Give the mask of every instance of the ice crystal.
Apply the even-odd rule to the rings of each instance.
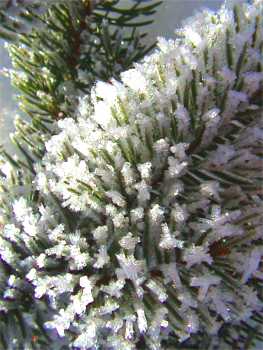
[[[122,74],[122,81],[98,82],[91,92],[91,99],[83,97],[75,118],[67,118],[57,124],[61,131],[46,143],[47,153],[42,163],[35,166],[36,174],[34,185],[42,197],[40,203],[34,205],[28,196],[19,194],[10,205],[12,215],[1,212],[0,258],[3,263],[12,267],[12,273],[2,284],[4,289],[0,301],[0,310],[5,311],[10,299],[16,299],[20,284],[24,283],[32,289],[32,297],[51,306],[53,317],[46,322],[46,328],[55,330],[70,343],[70,348],[91,349],[137,349],[143,344],[151,350],[168,349],[171,341],[191,343],[197,333],[216,338],[223,324],[229,326],[235,337],[240,322],[251,319],[253,313],[262,309],[260,290],[262,283],[262,197],[260,191],[263,176],[259,149],[262,145],[262,107],[260,99],[263,81],[262,70],[262,29],[256,24],[262,21],[262,0],[258,0],[248,4],[237,4],[239,16],[238,25],[233,8],[224,6],[217,14],[206,10],[192,19],[179,31],[177,40],[160,39],[158,49],[131,70]],[[12,168],[2,165],[3,187],[12,180]],[[8,203],[8,194],[3,192],[3,197]]]

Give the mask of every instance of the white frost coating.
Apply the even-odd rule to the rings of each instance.
[[[161,303],[165,302],[168,297],[168,296],[163,288],[158,284],[154,281],[153,280],[146,283],[147,286],[157,297]]]
[[[182,249],[184,244],[185,243],[181,240],[179,240],[174,237],[173,236],[169,230],[168,225],[166,224],[162,224],[162,233],[159,245],[160,248],[164,249],[168,249],[178,248]]]
[[[107,247],[103,245],[99,248],[99,252],[95,255],[96,261],[93,265],[93,267],[100,269],[104,267],[104,265],[108,264],[110,261],[109,255],[108,255],[107,251]]]
[[[199,287],[198,298],[201,302],[205,298],[209,288],[212,285],[217,285],[220,283],[221,279],[221,278],[212,275],[208,275],[210,274],[199,277],[193,277],[191,280],[191,281],[190,285],[194,287]]]
[[[147,87],[147,81],[142,73],[135,69],[131,69],[127,71],[122,73],[121,72],[121,77],[124,84],[129,87],[134,91],[143,93]]]
[[[203,262],[205,262],[211,265],[213,260],[211,256],[207,251],[207,248],[202,246],[193,246],[195,247],[187,248],[185,249],[183,258],[186,262],[187,264],[187,268],[189,268],[193,266],[194,265],[199,264]]]
[[[261,248],[254,248],[249,256],[246,260],[244,264],[244,272],[242,278],[242,282],[244,283],[248,281],[250,277],[252,277],[255,272],[259,270],[258,269],[260,263],[262,259],[261,259],[263,255],[263,249]]]
[[[139,308],[135,311],[137,311],[137,317],[138,327],[141,333],[145,333],[147,329],[148,325],[147,327],[147,320],[145,316],[145,312],[144,312],[143,308]]]
[[[149,179],[151,176],[151,170],[152,166],[151,162],[146,162],[148,163],[140,164],[138,165],[138,169],[140,172],[142,178],[145,179]]]
[[[126,204],[125,200],[121,194],[119,192],[115,191],[109,191],[104,193],[107,195],[110,199],[111,197],[112,202],[120,207],[124,207]]]
[[[128,232],[128,234],[122,238],[119,242],[120,246],[125,249],[129,250],[134,251],[135,248],[138,242],[139,244],[140,240],[138,237],[133,237],[132,233],[130,232]]]
[[[262,198],[259,192],[262,176],[259,151],[263,138],[259,97],[262,84],[261,29],[254,36],[256,16],[262,21],[263,0],[239,5],[239,33],[235,31],[236,25],[231,7],[223,7],[217,15],[207,10],[193,18],[180,31],[180,38],[173,40],[160,39],[158,50],[132,69],[122,74],[122,81],[98,82],[91,94],[91,99],[82,97],[76,116],[59,121],[60,133],[46,143],[47,152],[42,164],[35,167],[37,174],[34,184],[39,192],[40,205],[35,204],[12,187],[16,199],[10,204],[9,194],[1,189],[5,205],[10,205],[11,215],[1,209],[0,238],[0,259],[20,272],[3,279],[3,299],[0,295],[0,310],[9,309],[8,296],[15,298],[19,291],[18,285],[25,283],[32,285],[32,297],[50,302],[54,315],[46,325],[68,340],[71,348],[136,349],[140,341],[145,341],[147,349],[166,350],[166,340],[171,336],[181,342],[194,342],[193,334],[201,332],[210,337],[223,349],[225,345],[217,336],[222,325],[228,323],[232,335],[238,336],[235,326],[250,319],[255,311],[261,312],[262,306],[257,285],[262,282]],[[9,186],[16,170],[4,165],[2,187]],[[244,59],[240,59],[245,41],[247,46]]]

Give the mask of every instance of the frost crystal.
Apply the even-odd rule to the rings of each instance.
[[[261,248],[256,248],[254,249],[253,249],[250,255],[246,260],[245,264],[244,265],[244,273],[242,279],[243,283],[247,282],[250,277],[257,271],[263,255],[263,249]]]
[[[209,264],[212,264],[213,259],[207,251],[207,248],[206,248],[202,246],[196,246],[189,248],[185,249],[184,254],[184,259],[187,263],[187,268],[188,268],[196,264],[201,264],[199,263],[205,262]]]
[[[140,242],[140,239],[138,238],[133,237],[131,232],[130,232],[120,240],[119,243],[121,247],[126,249],[129,250],[133,251],[135,248],[136,244]]]
[[[146,283],[147,286],[157,297],[162,304],[168,297],[168,296],[165,292],[165,290],[161,287],[154,281],[153,280]]]
[[[193,277],[191,280],[191,286],[195,287],[199,287],[198,299],[202,301],[206,296],[208,290],[211,285],[217,285],[220,283],[221,279],[219,277],[211,275],[203,275],[205,276],[197,277]]]
[[[147,322],[144,311],[142,308],[138,308],[137,310],[138,326],[139,329],[141,333],[145,333],[147,329]]]
[[[132,69],[121,74],[121,81],[97,82],[89,97],[80,97],[78,109],[67,118],[58,120],[58,130],[46,144],[46,154],[34,167],[36,175],[28,189],[20,184],[20,172],[1,158],[0,191],[0,309],[4,314],[17,308],[26,294],[36,310],[48,304],[46,328],[56,330],[66,348],[83,350],[108,349],[112,350],[146,348],[150,350],[157,350],[193,347],[203,344],[203,336],[211,348],[229,349],[222,335],[226,334],[228,343],[243,349],[247,330],[258,331],[256,323],[262,319],[262,183],[263,179],[261,153],[263,138],[262,127],[262,41],[263,5],[262,0],[248,2],[234,1],[235,5],[225,5],[216,13],[206,10],[188,21],[175,40],[159,39],[159,48]]]

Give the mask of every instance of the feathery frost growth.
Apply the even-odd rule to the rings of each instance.
[[[5,289],[0,306],[2,310],[24,288],[33,293],[35,300],[44,301],[49,305],[51,318],[44,324],[47,329],[53,329],[75,349],[167,349],[183,342],[190,343],[203,337],[210,340],[211,349],[225,349],[234,342],[237,349],[252,325],[259,340],[263,336],[253,323],[262,322],[262,255],[262,161],[263,125],[262,121],[263,47],[262,34],[263,0],[256,0],[250,3],[240,3],[231,8],[225,6],[217,13],[205,11],[190,20],[179,32],[176,41],[159,38],[159,49],[133,68],[121,74],[122,82],[98,83],[93,90],[91,100],[82,98],[77,118],[58,121],[61,132],[46,143],[47,153],[42,163],[36,165],[36,177],[34,185],[44,198],[34,207],[26,196],[21,196],[12,204],[13,216],[8,218],[2,213],[3,225],[0,246],[1,259],[10,267],[10,280],[3,282]],[[6,182],[12,182],[12,173],[7,165],[2,167]]]

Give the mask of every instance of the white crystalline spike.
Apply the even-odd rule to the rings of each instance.
[[[119,298],[121,297],[123,293],[122,290],[125,284],[125,279],[120,279],[119,277],[119,279],[115,281],[112,281],[108,284],[110,285],[103,286],[101,290],[113,297]]]
[[[178,105],[178,107],[175,113],[176,118],[178,118],[178,125],[179,131],[187,131],[189,125],[190,119],[188,111],[187,111],[183,105]]]
[[[184,35],[192,42],[194,46],[200,48],[201,44],[203,46],[204,41],[202,37],[199,34],[199,33],[194,30],[193,29],[191,26],[186,26],[184,29]]]
[[[198,298],[201,302],[202,301],[205,299],[208,290],[211,285],[217,285],[220,283],[221,279],[221,278],[212,275],[206,274],[206,275],[199,277],[193,277],[191,280],[190,285],[194,287],[199,287]]]
[[[138,237],[134,237],[130,231],[129,233],[120,240],[119,243],[122,248],[133,251],[138,243],[140,242],[140,239]]]
[[[72,270],[79,270],[83,269],[87,265],[90,260],[90,257],[88,253],[81,253],[79,248],[75,247],[73,247],[70,249],[71,259],[69,262],[70,268]]]
[[[81,248],[87,248],[88,246],[88,245],[84,237],[83,238],[80,231],[75,231],[74,233],[69,235],[69,240],[70,244],[71,244],[76,247]]]
[[[180,54],[181,59],[183,59],[186,63],[188,67],[192,70],[196,70],[197,68],[198,62],[197,58],[193,53],[189,47],[185,45],[180,45],[182,46],[178,47],[178,50]]]
[[[93,289],[91,281],[85,276],[81,277],[79,282],[81,287],[83,288],[83,299],[84,299],[86,304],[88,304],[94,301],[94,299],[92,293],[92,289]]]
[[[98,315],[104,316],[103,315],[111,314],[118,309],[119,309],[120,305],[116,302],[110,299],[106,299],[105,304],[97,309]]]
[[[170,177],[178,177],[182,174],[186,167],[188,163],[185,161],[180,161],[176,158],[172,157],[168,157],[168,162],[169,166],[168,170]]]
[[[39,255],[36,260],[37,264],[39,268],[43,268],[45,265],[45,263],[46,255],[43,253]]]
[[[5,175],[8,179],[10,178],[13,170],[13,168],[11,164],[7,162],[4,163],[0,165],[0,169]]]
[[[113,83],[107,83],[102,81],[98,81],[96,85],[95,90],[96,96],[101,98],[110,103],[114,102],[117,95],[117,86],[112,84]]]
[[[183,287],[178,295],[178,299],[181,301],[182,305],[180,308],[182,311],[183,313],[185,310],[189,310],[189,306],[191,308],[197,308],[198,304],[195,298],[191,296],[191,294],[187,291]]]
[[[213,260],[209,253],[207,252],[207,248],[206,248],[202,246],[195,246],[191,248],[186,248],[184,251],[184,255],[183,259],[187,262],[187,268],[189,268],[194,265],[197,264],[199,264],[203,262],[206,262],[211,265],[211,264]]]
[[[111,199],[113,203],[120,207],[124,207],[126,206],[126,202],[124,198],[119,192],[115,191],[107,191],[105,194]]]
[[[92,284],[90,280],[89,280],[87,276],[83,276],[81,277],[80,278],[79,283],[82,288],[86,288],[91,290],[92,286]]]
[[[168,264],[163,264],[161,267],[161,269],[168,283],[171,281],[172,281],[177,289],[181,289],[182,285],[181,281],[177,267],[176,262]]]
[[[126,278],[131,280],[136,283],[139,277],[139,275],[142,271],[142,267],[141,262],[135,259],[133,255],[128,255],[127,257],[122,253],[117,255],[116,256],[119,262],[121,268]]]
[[[163,221],[164,217],[164,213],[165,213],[163,208],[158,204],[154,204],[150,211],[150,216],[152,220],[154,223],[159,224]]]
[[[27,235],[31,237],[35,237],[37,235],[38,231],[38,219],[32,214],[27,215],[29,216],[24,217],[24,219],[22,223],[24,231]]]
[[[242,278],[242,282],[245,283],[246,283],[251,276],[258,270],[258,267],[261,261],[261,257],[263,256],[263,249],[258,248],[254,248],[256,249],[253,249],[250,255],[246,260],[246,261],[244,265],[244,272]]]
[[[165,302],[168,297],[168,296],[164,289],[158,284],[155,281],[151,280],[146,283],[146,286],[151,290],[153,294],[155,294],[161,303]]]
[[[125,215],[121,212],[120,212],[117,214],[112,218],[114,226],[117,228],[121,228],[125,226],[127,224],[128,220],[127,216],[126,218]]]
[[[13,210],[17,220],[22,222],[24,219],[26,217],[31,214],[31,211],[29,207],[28,209],[27,203],[25,198],[21,197],[19,199],[14,202],[13,206]]]
[[[217,290],[213,288],[211,288],[210,293],[209,293],[213,303],[214,308],[215,306],[216,311],[224,320],[226,322],[230,321],[231,318],[230,313],[230,309],[227,307],[222,299],[223,299],[219,294]]]
[[[131,219],[133,223],[135,223],[140,220],[144,218],[144,209],[142,207],[138,207],[138,208],[131,210]]]
[[[61,225],[58,225],[55,229],[51,230],[48,231],[49,235],[48,235],[50,240],[55,241],[57,241],[63,237],[64,229],[64,225],[60,224]]]
[[[152,164],[151,162],[147,162],[143,164],[140,164],[138,165],[138,169],[141,175],[142,179],[149,179],[151,177],[152,169]]]
[[[46,250],[46,255],[55,255],[57,257],[65,256],[66,251],[67,253],[66,245],[66,241],[63,240],[59,242],[60,243],[56,245],[51,248],[47,249]]]
[[[108,337],[108,344],[110,349],[115,350],[123,349],[128,350],[135,350],[134,345],[131,341],[124,338],[123,335],[114,334],[114,335]]]
[[[117,334],[119,330],[123,327],[124,320],[120,318],[118,318],[116,317],[115,319],[107,321],[106,324],[106,328],[108,328],[112,330],[114,334]]]
[[[121,170],[121,172],[123,176],[125,182],[127,186],[129,186],[135,183],[136,179],[134,171],[130,163],[126,162],[123,166]]]
[[[181,240],[176,239],[170,232],[168,227],[166,223],[164,224],[162,224],[162,233],[159,245],[160,248],[164,249],[183,248],[184,244],[185,243]]]
[[[171,47],[171,46],[175,44],[174,40],[170,39],[167,39],[163,37],[157,37],[157,44],[161,51],[165,53],[165,52],[169,52]]]
[[[226,85],[231,85],[235,80],[236,79],[236,75],[235,72],[234,72],[227,67],[225,66],[218,72],[219,74],[222,78],[224,83],[228,84]]]
[[[4,226],[3,233],[4,237],[12,241],[16,241],[18,239],[20,232],[20,231],[15,225],[11,224],[8,224]]]
[[[151,197],[150,192],[151,187],[144,181],[146,180],[142,180],[141,182],[135,184],[134,187],[138,192],[138,194],[137,196],[139,205],[144,205],[144,203],[148,201],[150,198]]]
[[[37,272],[35,268],[32,268],[26,276],[26,278],[30,281],[31,281],[35,280],[37,276]]]
[[[147,327],[147,321],[144,310],[142,309],[144,308],[137,308],[136,313],[137,311],[137,320],[138,326],[140,333],[145,333],[147,329],[148,325]]]
[[[127,319],[126,322],[125,335],[125,339],[131,340],[134,336],[134,331],[133,326],[134,320],[132,319]]]
[[[98,82],[95,89],[92,93],[92,98],[94,101],[94,112],[91,118],[96,121],[100,125],[105,128],[109,127],[109,126],[113,121],[111,110],[112,105],[114,104],[118,95],[118,91],[121,85],[115,81],[111,84],[102,82]],[[104,99],[101,101],[97,101],[97,97]]]
[[[179,224],[183,224],[187,219],[189,215],[187,209],[186,205],[180,205],[177,203],[175,203],[171,212],[171,215],[174,220]]]
[[[118,140],[127,139],[125,138],[129,137],[129,128],[127,126],[124,126],[120,127],[112,128],[113,139]]]
[[[185,143],[179,143],[170,147],[170,151],[173,153],[176,158],[180,160],[183,160],[188,157],[187,156],[185,152],[189,146],[189,144]]]
[[[126,85],[132,89],[132,90],[140,92],[144,92],[147,86],[147,81],[142,73],[140,72],[136,69],[131,69],[127,71],[122,73],[121,74],[121,78],[125,85]]]
[[[259,88],[259,84],[263,81],[263,73],[261,72],[249,72],[244,74],[244,81],[247,91],[250,96],[254,94]]]
[[[226,107],[226,109],[224,113],[227,116],[226,112],[227,113],[230,115],[234,113],[235,113],[236,109],[239,108],[240,104],[245,103],[245,105],[248,101],[248,96],[247,94],[243,92],[239,92],[234,90],[229,90],[228,93]]]
[[[221,166],[222,165],[227,164],[236,153],[234,146],[230,145],[219,145],[217,148],[217,150],[211,154],[211,160],[213,164]]]
[[[17,279],[15,275],[10,275],[9,279],[8,280],[8,284],[10,287],[14,287]]]
[[[166,328],[168,327],[168,323],[166,319],[167,318],[168,310],[164,307],[165,308],[160,308],[156,310],[155,314],[151,320],[150,327],[149,325],[148,331],[153,341],[153,343],[157,343],[155,342],[160,339],[159,337],[161,330],[161,328]],[[159,348],[157,347],[156,347],[156,350]]]
[[[184,186],[182,182],[178,181],[176,183],[172,184],[169,188],[169,194],[168,192],[169,197],[173,198],[174,197],[178,196],[178,194],[182,192],[184,188]]]
[[[92,293],[92,285],[90,281],[86,276],[82,276],[80,279],[79,283],[82,288],[83,288],[78,294],[71,296],[71,299],[73,303],[73,308],[75,313],[77,314],[81,314],[85,312],[87,305],[88,305],[94,301],[94,299]]]
[[[188,312],[186,316],[186,328],[187,332],[191,334],[192,333],[197,333],[199,329],[199,320],[196,314],[197,313],[192,312]]]
[[[49,190],[48,181],[48,179],[45,173],[43,172],[39,172],[37,175],[35,182],[36,182],[37,189],[47,194]]]
[[[100,269],[104,267],[104,265],[108,264],[110,262],[110,258],[107,252],[107,247],[104,245],[99,247],[99,250],[98,254],[95,254],[97,260],[96,260],[95,264],[93,264],[94,267]]]
[[[154,148],[158,155],[159,154],[167,153],[169,149],[169,143],[164,139],[160,139],[154,143]]]
[[[71,297],[72,304],[74,311],[77,315],[80,315],[85,312],[86,308],[86,305],[82,297],[82,295],[83,294],[79,293],[78,294]]]
[[[94,346],[96,335],[97,328],[95,322],[90,321],[83,331],[82,334],[79,335],[74,342],[74,346],[82,350],[85,350]]]
[[[43,280],[39,279],[34,283],[35,285],[35,298],[39,299],[40,298],[46,294],[49,290],[50,287],[49,284],[50,281],[47,279],[48,280]]]
[[[102,241],[107,239],[108,235],[108,230],[107,226],[98,226],[93,232],[94,239],[98,241]]]
[[[200,187],[201,189],[201,194],[207,197],[212,197],[216,199],[216,200],[220,200],[219,192],[220,188],[220,186],[218,182],[214,181],[207,181],[203,183],[202,183]]]

